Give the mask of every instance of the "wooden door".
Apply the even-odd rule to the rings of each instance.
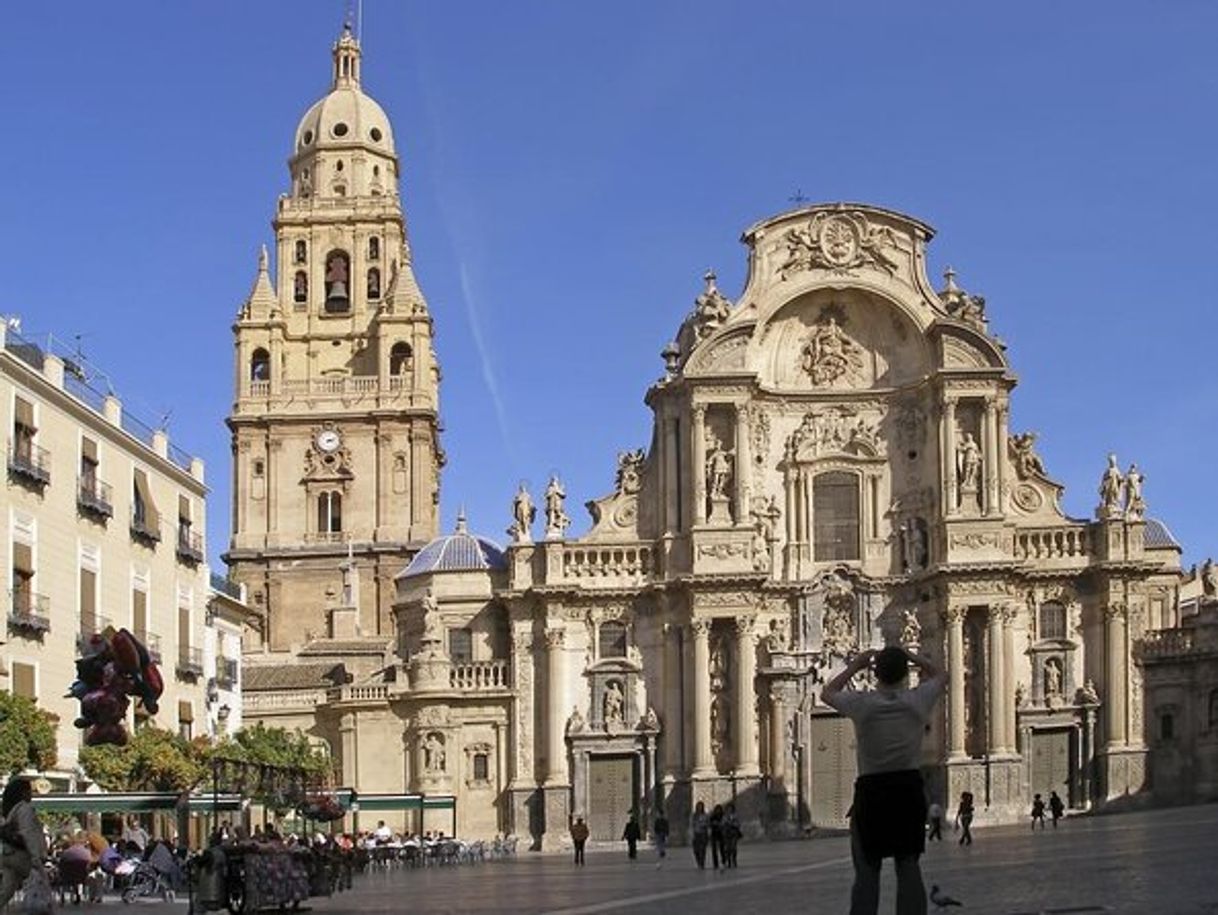
[[[620,841],[631,811],[635,805],[635,756],[626,755],[594,757],[589,760],[589,797],[588,824],[591,838],[595,841]]]
[[[857,762],[854,729],[851,721],[843,717],[814,717],[810,720],[808,753],[810,758],[810,786],[808,802],[812,825],[825,828],[843,828],[847,827],[846,814],[852,802],[853,786],[857,773]]]
[[[1051,791],[1057,791],[1064,802],[1070,803],[1071,766],[1071,729],[1035,730],[1032,736],[1032,758],[1031,789],[1034,794],[1038,792],[1047,803]]]

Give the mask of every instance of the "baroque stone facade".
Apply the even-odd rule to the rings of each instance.
[[[820,701],[820,686],[858,650],[901,642],[945,663],[951,685],[926,737],[923,760],[931,790],[943,803],[972,789],[983,820],[1023,817],[1034,793],[1055,790],[1076,809],[1142,792],[1146,774],[1140,675],[1130,649],[1146,629],[1175,626],[1180,550],[1162,525],[1147,517],[1142,474],[1108,459],[1095,520],[1069,519],[1031,433],[1008,428],[1014,374],[980,297],[962,290],[951,271],[938,292],[924,274],[931,227],[897,212],[855,203],[807,206],[761,222],[745,231],[749,278],[735,301],[719,290],[712,273],[664,354],[665,375],[646,392],[655,423],[649,448],[622,451],[611,493],[588,502],[591,529],[571,538],[562,481],[552,479],[538,507],[523,486],[512,504],[507,549],[463,529],[417,548],[435,530],[437,384],[428,317],[410,276],[394,181],[333,194],[339,149],[311,152],[302,121],[290,195],[277,220],[280,289],[290,289],[296,247],[362,252],[368,234],[398,254],[399,301],[377,304],[356,294],[340,317],[327,314],[330,265],[310,260],[302,304],[274,296],[263,273],[238,325],[238,404],[234,416],[238,524],[232,557],[239,576],[266,595],[271,649],[295,648],[296,673],[251,691],[246,717],[300,723],[328,742],[358,790],[455,793],[463,833],[515,832],[546,846],[564,841],[570,815],[586,815],[595,838],[617,839],[628,809],[650,815],[661,802],[680,832],[695,801],[735,801],[748,833],[786,834],[843,824],[855,770],[852,727]],[[314,481],[344,495],[342,538],[313,537]],[[394,387],[391,356],[399,332],[415,357],[404,386]],[[350,173],[368,175],[376,150],[352,149]],[[348,35],[336,47],[335,93],[342,87],[341,60],[359,50]],[[331,590],[328,638],[304,639],[304,629],[323,630],[326,587]],[[261,346],[274,369],[264,380],[251,362]],[[398,454],[408,460],[401,490],[394,488]]]

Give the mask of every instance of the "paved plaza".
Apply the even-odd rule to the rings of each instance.
[[[541,913],[548,915],[642,912],[697,912],[701,915],[796,912],[846,913],[851,873],[845,836],[800,842],[742,844],[740,870],[723,874],[696,871],[688,848],[677,848],[659,871],[651,848],[642,850],[638,862],[629,863],[623,850],[591,852],[585,869],[576,870],[565,856],[522,854],[518,860],[463,867],[399,870],[362,876],[352,892],[309,902],[314,912],[407,912],[431,915],[472,912]],[[925,877],[965,902],[965,911],[998,915],[1049,912],[1105,912],[1156,915],[1218,912],[1218,885],[1213,876],[1218,853],[1218,805],[1068,820],[1055,832],[1003,827],[976,830],[976,845],[961,849],[950,832],[946,842],[932,845],[923,861]],[[893,912],[891,865],[886,870],[881,912]],[[185,906],[137,905],[146,912],[182,912]]]

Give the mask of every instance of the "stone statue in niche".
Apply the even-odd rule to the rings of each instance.
[[[855,599],[852,589],[846,584],[835,580],[828,585],[825,592],[824,609],[822,624],[822,649],[830,654],[845,657],[855,646],[855,625],[854,621]]]
[[[1101,498],[1098,515],[1101,519],[1106,519],[1118,517],[1120,513],[1120,502],[1124,479],[1119,468],[1115,454],[1108,454],[1108,464],[1102,476],[1099,491]]]
[[[769,571],[772,566],[772,544],[775,538],[775,527],[781,514],[776,497],[771,496],[768,500],[764,497],[756,497],[753,501],[754,507],[752,513],[754,521],[754,530],[752,544],[752,562],[754,571]]]
[[[817,325],[801,350],[801,363],[804,371],[808,373],[814,386],[831,385],[863,367],[862,349],[843,332],[834,316],[829,316],[825,321]]]
[[[442,652],[444,637],[444,628],[441,620],[437,601],[430,589],[423,598],[421,605],[423,616],[423,623],[422,644],[425,651]]]
[[[909,518],[904,521],[900,527],[903,565],[906,572],[918,571],[926,568],[929,560],[928,537],[926,523],[920,518]]]
[[[507,529],[514,543],[526,544],[531,542],[531,526],[535,518],[536,510],[524,483],[521,483],[513,501],[513,525]]]
[[[725,447],[709,432],[707,438],[708,450],[706,460],[706,474],[709,502],[708,523],[729,523],[731,519],[729,507],[730,501],[730,490],[733,473],[733,452]]]
[[[1125,499],[1124,504],[1126,520],[1132,521],[1143,520],[1145,513],[1145,504],[1142,494],[1142,490],[1144,478],[1135,464],[1131,463],[1125,477]]]
[[[586,722],[584,718],[577,708],[574,708],[566,723],[566,733],[573,734],[584,732],[586,726]]]
[[[713,699],[711,705],[711,736],[712,754],[717,755],[727,750],[729,745],[730,729],[729,716],[726,697],[721,694],[716,694]]]
[[[920,649],[921,628],[916,609],[907,607],[902,614],[902,628],[900,636],[900,645],[915,653]]]
[[[624,718],[624,695],[620,684],[615,680],[611,680],[606,685],[603,697],[603,716],[606,726],[610,728],[622,725]]]
[[[789,621],[781,619],[771,619],[766,637],[766,644],[769,652],[773,653],[787,651],[790,647]]]
[[[545,539],[561,539],[564,535],[571,522],[564,509],[565,491],[557,476],[552,476],[547,487],[545,495],[546,528]]]
[[[443,737],[436,732],[428,733],[423,745],[424,757],[424,768],[426,772],[435,774],[444,772],[446,768],[446,758]]]
[[[1009,437],[1008,446],[1018,477],[1024,480],[1035,477],[1046,477],[1046,472],[1042,460],[1039,455],[1035,453],[1034,446],[1037,435],[1034,431],[1021,434],[1014,434]]]
[[[980,449],[973,437],[972,433],[965,432],[957,449],[957,468],[958,482],[961,494],[968,493],[976,493],[979,487],[981,468],[981,456]]]
[[[1060,661],[1056,658],[1051,658],[1045,661],[1044,670],[1044,691],[1047,703],[1062,696],[1063,674]]]
[[[720,636],[712,643],[709,662],[709,672],[712,691],[720,691],[727,688],[728,677],[729,673],[725,640]]]

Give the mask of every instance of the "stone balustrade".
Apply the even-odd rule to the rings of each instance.
[[[459,663],[453,663],[450,672],[450,684],[452,688],[464,691],[499,690],[509,688],[508,660],[490,660]]]
[[[362,684],[354,685],[350,684],[332,688],[328,692],[328,699],[332,702],[371,702],[386,701],[391,698],[391,689],[389,684]]]
[[[1090,556],[1091,542],[1089,528],[1084,525],[1072,525],[1047,528],[1022,529],[1017,531],[1015,542],[1015,557],[1019,559],[1040,560],[1060,559],[1075,560],[1085,560]]]
[[[1148,630],[1136,644],[1135,653],[1141,660],[1164,660],[1197,654],[1218,652],[1218,639],[1209,637],[1210,633],[1200,633],[1193,629],[1179,629]]]
[[[267,692],[243,692],[242,697],[243,708],[248,711],[312,711],[327,700],[325,689],[307,689],[305,690],[290,690]]]
[[[573,579],[593,583],[599,579],[613,579],[616,585],[623,579],[634,582],[641,582],[654,572],[653,549],[644,544],[605,545],[601,546],[571,545],[564,547],[562,559],[562,574],[564,579]]]
[[[274,391],[271,381],[262,379],[246,381],[245,391],[238,404],[250,401],[285,403],[305,399],[311,401],[331,399],[352,400],[378,399],[412,407],[434,406],[433,399],[426,390],[415,389],[412,378],[405,376],[392,376],[382,379],[377,375],[343,376],[308,379],[283,378]],[[264,404],[250,405],[246,409],[264,409]]]

